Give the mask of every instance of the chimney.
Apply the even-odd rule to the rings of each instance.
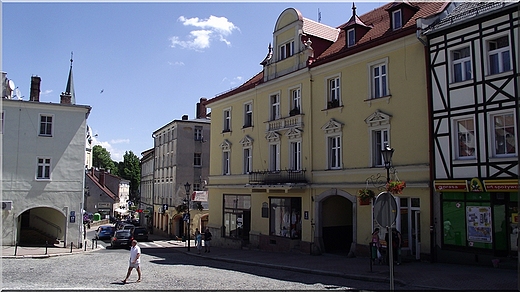
[[[183,115],[182,118],[183,121],[188,120],[188,115]]]
[[[197,109],[196,118],[199,119],[203,119],[207,118],[207,110],[205,104],[205,103],[207,100],[207,98],[200,98],[199,104],[198,102],[197,105]]]
[[[30,97],[30,101],[32,101],[39,102],[40,92],[40,88],[41,78],[38,76],[32,76],[31,78]]]
[[[99,184],[104,187],[105,185],[105,170],[103,169],[101,169],[99,173]]]
[[[72,96],[72,95],[66,93],[62,93],[60,96],[60,104],[71,104]]]

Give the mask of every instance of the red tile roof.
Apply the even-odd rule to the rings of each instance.
[[[395,39],[411,34],[415,34],[416,28],[416,20],[419,18],[426,18],[437,14],[443,11],[450,2],[412,2],[404,1],[402,2],[391,2],[373,10],[359,17],[356,21],[360,21],[365,25],[372,28],[359,40],[355,46],[349,48],[346,44],[346,34],[344,28],[352,24],[350,21],[339,26],[340,32],[337,38],[328,49],[318,56],[315,56],[315,60],[311,66],[314,67],[376,46]],[[391,29],[390,20],[389,9],[397,5],[403,6],[408,5],[417,11],[407,22],[403,24],[402,28],[395,31]],[[205,104],[208,104],[250,89],[262,83],[264,75],[262,71],[237,88],[228,91],[208,100]],[[304,19],[304,29],[307,29],[309,34],[324,38],[333,31],[329,27],[305,18]]]

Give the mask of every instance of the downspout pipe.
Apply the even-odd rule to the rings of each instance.
[[[423,33],[423,19],[417,19],[417,26],[416,37],[424,45],[424,50],[426,74],[426,85],[427,101],[428,111],[429,147],[428,151],[429,161],[429,195],[430,205],[429,203],[430,211],[430,222],[429,226],[430,238],[430,249],[431,263],[435,262],[436,255],[435,252],[435,238],[436,230],[435,232],[434,197],[434,190],[432,181],[434,177],[434,173],[433,168],[434,164],[434,160],[432,124],[432,95],[431,91],[432,85],[431,76],[430,72],[431,68],[430,63],[431,63],[429,51],[428,39]]]

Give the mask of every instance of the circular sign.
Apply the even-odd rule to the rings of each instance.
[[[397,217],[397,203],[395,197],[389,192],[381,192],[375,199],[374,207],[374,211],[375,221],[382,227],[390,227],[394,224]]]

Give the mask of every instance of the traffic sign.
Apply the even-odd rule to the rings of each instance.
[[[190,217],[189,213],[185,213],[183,216],[183,221],[189,221]]]
[[[390,227],[394,224],[397,217],[397,203],[395,197],[389,192],[382,192],[375,198],[374,209],[375,221],[382,227]]]

